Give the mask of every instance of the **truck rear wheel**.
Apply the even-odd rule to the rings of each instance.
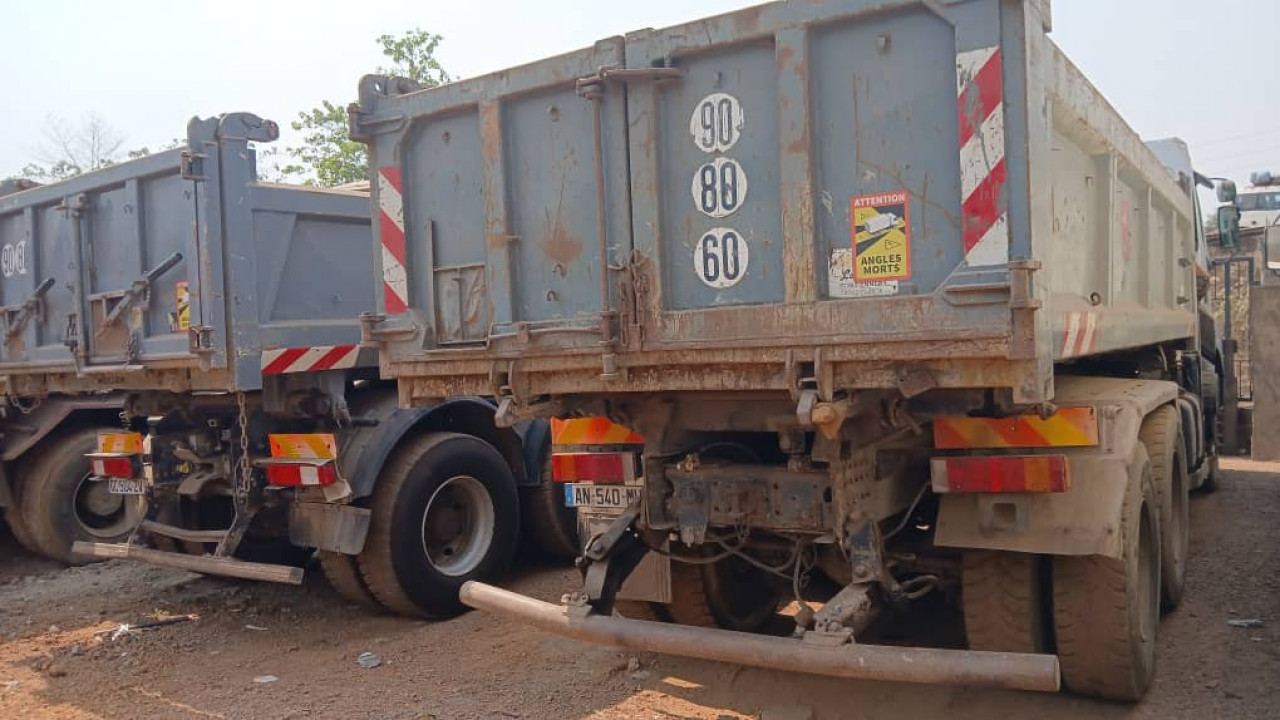
[[[358,562],[365,584],[382,605],[397,613],[434,619],[450,618],[466,609],[459,599],[460,585],[469,580],[491,580],[508,568],[519,541],[519,504],[513,475],[499,451],[477,437],[452,433],[433,433],[413,439],[396,451],[383,469],[372,497],[370,529]]]
[[[1025,553],[979,550],[964,552],[962,579],[962,604],[967,642],[971,650],[1035,653],[1047,652],[1050,645],[1044,593],[1045,582],[1044,565],[1040,556]]]
[[[541,474],[541,482],[535,486],[520,488],[520,503],[525,531],[544,554],[557,560],[572,561],[580,554],[576,509],[566,506],[561,488],[552,481],[551,457],[549,453]]]
[[[26,549],[37,554],[44,554],[38,546],[27,525],[22,512],[22,483],[20,479],[23,475],[26,463],[19,465],[18,481],[14,482],[11,487],[12,497],[12,505],[4,509],[4,518],[14,538]]]
[[[1159,502],[1161,550],[1161,604],[1165,612],[1176,608],[1181,600],[1185,587],[1186,561],[1189,548],[1189,480],[1179,414],[1172,406],[1166,406],[1158,409],[1145,419],[1140,430],[1140,439],[1148,452],[1153,486]]]
[[[80,430],[55,439],[40,449],[23,481],[21,510],[26,527],[35,545],[47,556],[71,564],[87,562],[71,554],[72,543],[78,540],[103,543],[124,542],[144,516],[146,500],[140,495],[111,495],[105,482],[90,480],[90,466],[86,454],[96,450],[98,427]]]
[[[1057,646],[1064,684],[1073,692],[1116,700],[1136,701],[1146,693],[1155,671],[1155,644],[1160,614],[1160,554],[1158,502],[1151,484],[1149,464],[1141,444],[1139,448],[1141,458],[1127,484],[1120,528],[1122,555],[1119,559],[1102,556],[1055,557],[1053,570],[1054,620]]]
[[[664,608],[673,621],[680,624],[703,627],[713,627],[748,632],[756,630],[776,613],[781,597],[779,587],[761,570],[739,558],[731,556],[711,564],[693,564],[676,561],[671,562],[671,586],[672,602]]]
[[[362,577],[355,557],[336,552],[322,550],[317,553],[324,574],[331,587],[346,601],[370,611],[383,612],[385,609],[369,589]]]

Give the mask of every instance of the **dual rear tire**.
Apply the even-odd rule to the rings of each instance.
[[[614,609],[621,616],[631,619],[670,621],[684,625],[748,632],[758,630],[776,613],[783,595],[780,585],[758,568],[733,555],[710,564],[694,564],[670,560],[672,602],[658,603],[639,601],[618,601]]]
[[[344,599],[366,608],[383,608],[402,615],[443,620],[466,610],[458,597],[462,584],[470,580],[493,580],[508,568],[517,547],[520,531],[520,509],[514,477],[503,456],[488,443],[469,435],[440,432],[411,439],[395,451],[384,466],[370,503],[371,517],[364,548],[357,557],[322,551],[319,560],[331,585]]]
[[[83,428],[49,438],[37,448],[31,458],[21,464],[13,506],[5,510],[6,520],[17,540],[30,551],[69,564],[85,563],[89,560],[72,555],[71,548],[75,541],[117,543],[126,540],[143,518],[146,510],[143,496],[110,494],[106,482],[90,480],[90,463],[85,454],[96,451],[98,433],[106,428]]]
[[[968,551],[965,556],[962,595],[967,639],[972,650],[1041,653],[1057,650],[1065,687],[1077,693],[1116,700],[1134,701],[1143,697],[1154,675],[1156,637],[1161,607],[1161,564],[1160,501],[1153,486],[1151,465],[1145,447],[1139,443],[1131,461],[1119,528],[1122,556],[1047,556],[995,551]]]

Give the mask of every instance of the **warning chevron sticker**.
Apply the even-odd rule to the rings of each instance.
[[[906,280],[910,278],[910,242],[909,197],[906,191],[892,192],[855,196],[850,201],[853,230],[852,242],[855,255],[854,278],[858,281]]]

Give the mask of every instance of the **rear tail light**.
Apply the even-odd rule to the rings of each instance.
[[[136,455],[125,455],[96,453],[89,455],[92,476],[103,478],[113,478],[132,479],[142,476],[141,456]]]
[[[274,486],[287,487],[332,485],[339,479],[334,461],[280,460],[260,461],[259,465],[264,468],[268,484]]]
[[[1063,455],[1025,456],[936,457],[931,460],[932,489],[937,493],[1058,493],[1067,491],[1071,485],[1069,460]]]
[[[139,433],[129,432],[109,433],[105,432],[97,434],[97,447],[96,454],[110,454],[115,455],[140,454],[144,453],[143,436]]]
[[[565,482],[627,483],[634,480],[637,476],[636,469],[637,455],[633,453],[554,453],[552,459],[552,474],[555,482]]]
[[[272,434],[268,436],[271,459],[257,461],[256,465],[264,470],[269,485],[280,487],[304,487],[332,485],[340,480],[336,465],[337,447],[335,435],[326,433],[306,434]]]

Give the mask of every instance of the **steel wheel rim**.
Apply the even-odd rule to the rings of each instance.
[[[73,496],[74,520],[82,531],[95,538],[114,538],[131,529],[138,516],[138,505],[133,496],[110,494],[106,481],[92,481],[87,473],[77,484]]]
[[[495,511],[488,491],[480,481],[470,476],[459,475],[444,481],[432,494],[423,513],[421,535],[424,554],[433,568],[442,574],[453,577],[462,576],[474,571],[484,559],[493,540],[495,525]]]

